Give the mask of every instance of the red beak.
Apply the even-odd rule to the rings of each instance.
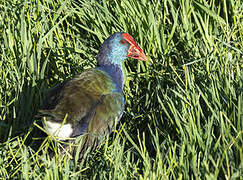
[[[136,44],[134,40],[128,33],[124,33],[123,36],[123,37],[130,45],[128,52],[127,58],[128,57],[129,57],[143,61],[146,61],[147,59],[147,58],[142,49]]]

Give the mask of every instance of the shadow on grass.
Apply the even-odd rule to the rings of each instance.
[[[28,83],[24,84],[22,90],[13,104],[13,111],[8,113],[8,119],[5,124],[1,123],[0,126],[1,143],[3,143],[16,137],[23,137],[24,140],[27,136],[26,142],[25,140],[26,145],[31,145],[33,137],[39,136],[42,137],[45,135],[36,127],[32,124],[36,121],[39,125],[38,118],[35,117],[41,105],[42,97],[44,93],[46,90],[45,86],[43,82],[38,82],[35,86],[29,85],[31,83],[27,82]]]

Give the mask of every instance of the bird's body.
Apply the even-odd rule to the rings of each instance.
[[[86,130],[94,132],[101,128],[102,125],[104,125],[108,128],[112,129],[114,121],[109,122],[110,118],[116,119],[123,111],[124,102],[123,97],[120,91],[120,87],[116,87],[116,86],[108,74],[101,70],[97,69],[92,69],[84,72],[76,76],[72,79],[64,83],[65,85],[58,86],[50,92],[50,96],[47,96],[47,100],[44,105],[45,109],[40,111],[46,118],[46,125],[48,132],[61,138],[76,137],[76,136],[84,134]],[[92,122],[96,124],[96,126],[88,126],[91,118]],[[66,115],[66,121],[60,129],[58,132],[58,129],[60,126],[65,118]],[[63,131],[65,129],[68,131]],[[58,122],[59,127],[57,125]]]
[[[44,122],[44,126],[48,133],[63,139],[71,137],[76,137],[83,135],[85,140],[83,142],[83,149],[92,146],[97,146],[101,139],[111,132],[120,119],[124,109],[124,98],[122,92],[124,81],[124,77],[122,67],[122,62],[129,54],[129,50],[137,51],[132,54],[137,59],[141,58],[136,54],[142,53],[142,60],[145,60],[146,58],[142,51],[134,41],[135,45],[128,42],[127,37],[131,39],[130,35],[126,33],[115,33],[104,42],[97,57],[98,67],[94,69],[87,70],[76,76],[72,79],[64,82],[51,90],[44,102],[43,108],[40,112]]]

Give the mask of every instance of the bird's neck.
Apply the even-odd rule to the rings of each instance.
[[[118,65],[120,64],[104,64],[102,65],[98,65],[98,69],[103,71],[107,73],[107,74],[112,80],[115,85],[116,89],[113,91],[118,92],[120,92],[121,93],[123,89],[124,81],[124,74],[122,68],[122,64]]]

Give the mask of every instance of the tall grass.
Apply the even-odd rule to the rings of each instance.
[[[243,130],[243,62],[242,35],[243,29],[241,21],[243,9],[240,1],[192,0],[166,1],[133,0],[99,1],[78,1],[46,0],[30,1],[4,0],[0,5],[0,43],[0,141],[0,179],[139,179],[243,179]],[[148,57],[148,62],[139,62],[129,59],[124,65],[126,72],[126,79],[124,91],[126,102],[126,109],[119,126],[94,154],[87,152],[81,163],[76,156],[67,155],[63,157],[57,154],[61,149],[56,147],[56,142],[51,141],[47,138],[38,150],[34,149],[29,145],[32,141],[31,133],[34,127],[35,115],[42,101],[45,90],[80,72],[85,69],[95,67],[96,63],[95,57],[103,40],[116,31],[124,31],[130,33],[141,46]],[[50,157],[47,150],[51,145],[56,151],[55,157]]]

